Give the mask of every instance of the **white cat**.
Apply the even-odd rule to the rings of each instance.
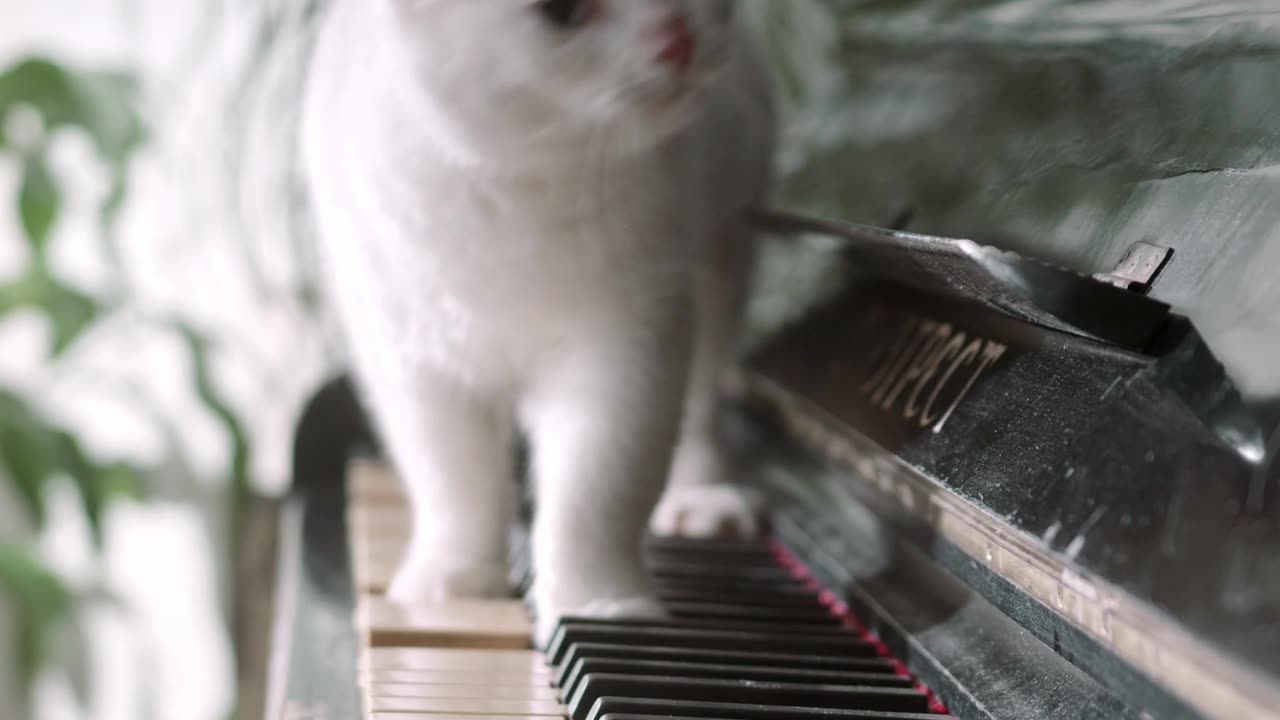
[[[347,334],[357,379],[413,501],[414,527],[411,548],[389,591],[402,603],[506,594],[505,531],[516,503],[510,451],[516,427],[525,430],[532,446],[536,507],[533,547],[538,633],[544,639],[562,614],[612,615],[655,612],[650,579],[641,566],[641,539],[669,474],[671,483],[653,522],[663,532],[707,534],[724,524],[754,530],[750,503],[724,479],[712,430],[717,371],[727,359],[755,247],[740,212],[765,194],[770,179],[774,128],[767,74],[735,23],[733,0],[338,0],[322,29],[304,113],[304,160],[321,230],[329,287]]]

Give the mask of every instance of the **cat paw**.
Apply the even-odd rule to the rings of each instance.
[[[388,588],[387,595],[390,600],[398,604],[408,606],[429,604],[455,598],[505,598],[510,592],[508,570],[504,565],[490,564],[467,565],[447,567],[437,563],[407,563],[399,569]]]
[[[670,487],[655,510],[650,523],[650,529],[655,535],[699,538],[726,537],[755,537],[761,530],[762,501],[754,491],[728,484],[675,485]]]
[[[638,597],[609,600],[597,600],[577,608],[559,612],[543,612],[539,609],[535,626],[535,638],[536,647],[545,648],[551,641],[562,617],[605,618],[661,619],[667,616],[665,610],[654,597]]]

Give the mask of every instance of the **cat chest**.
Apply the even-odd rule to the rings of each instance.
[[[396,323],[444,322],[469,325],[478,333],[488,326],[505,328],[541,326],[556,321],[572,322],[575,317],[596,317],[603,313],[639,313],[654,299],[669,296],[691,281],[695,251],[677,223],[616,213],[594,222],[539,223],[531,219],[505,221],[491,217],[485,221],[441,213],[419,224],[399,223],[395,231],[364,245],[352,263],[360,266],[360,289]]]

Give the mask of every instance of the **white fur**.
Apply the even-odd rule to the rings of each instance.
[[[762,197],[769,181],[773,128],[766,75],[729,18],[730,0],[603,0],[595,22],[572,32],[553,28],[524,0],[340,0],[325,23],[316,56],[304,119],[304,158],[320,226],[331,294],[348,335],[355,374],[412,498],[415,520],[412,546],[390,592],[400,602],[505,592],[504,533],[515,504],[510,449],[518,426],[532,441],[536,493],[534,596],[543,637],[565,612],[626,613],[650,607],[651,582],[641,567],[641,537],[670,470],[676,511],[697,494],[680,497],[678,488],[721,482],[712,430],[716,374],[732,344],[740,296],[752,264],[753,244],[739,211]],[[686,75],[659,61],[662,19],[677,10],[692,18],[699,36],[698,59]],[[684,508],[703,524],[741,520],[743,503],[720,503],[727,510]]]

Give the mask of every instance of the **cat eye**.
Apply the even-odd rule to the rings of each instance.
[[[558,28],[569,29],[581,27],[590,19],[594,9],[595,0],[538,0],[533,7],[548,22]]]

